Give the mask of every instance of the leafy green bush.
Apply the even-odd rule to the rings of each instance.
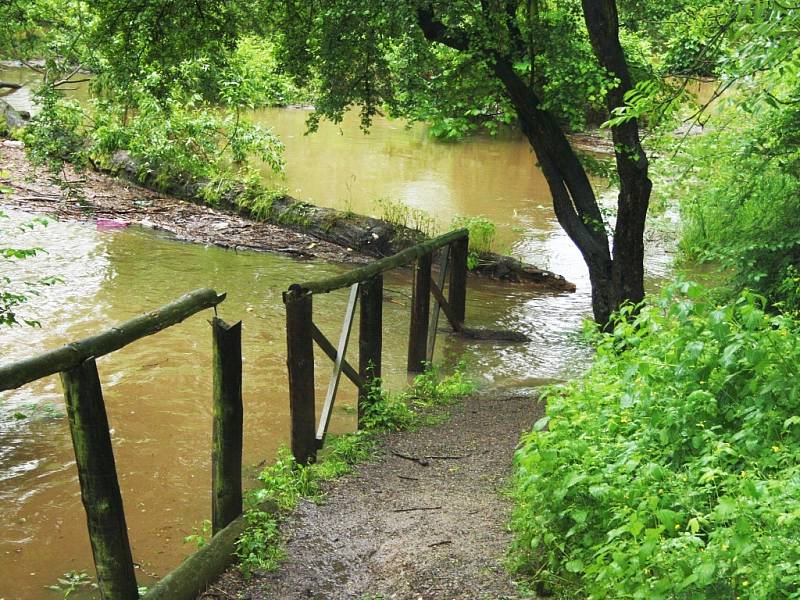
[[[488,219],[480,216],[470,217],[461,216],[454,219],[452,223],[453,228],[466,228],[469,232],[469,244],[468,267],[472,271],[478,264],[481,256],[489,253],[493,251],[494,244],[496,233],[496,225]]]
[[[772,305],[781,304],[784,310],[799,310],[796,274],[800,261],[800,171],[800,86],[796,77],[781,79],[776,76],[763,78],[758,85],[749,86],[733,97],[733,105],[714,118],[714,126],[702,136],[695,136],[684,148],[677,160],[679,168],[686,173],[674,187],[679,197],[684,226],[681,247],[684,256],[695,261],[716,263],[721,266],[735,292],[748,287],[765,296]]]
[[[93,126],[90,131],[91,151],[99,161],[119,150],[126,150],[139,163],[141,178],[154,178],[166,182],[181,178],[185,180],[229,180],[233,176],[247,177],[246,161],[251,157],[261,160],[278,172],[282,167],[282,143],[271,133],[247,122],[241,116],[238,105],[226,110],[206,104],[199,95],[182,93],[178,91],[166,98],[159,98],[149,93],[149,88],[157,86],[161,76],[151,72],[146,81],[130,90],[136,110],[115,103],[98,102],[93,113]]]
[[[588,598],[728,598],[775,599],[800,596],[800,418],[800,323],[786,316],[770,316],[764,312],[764,299],[747,291],[727,305],[713,305],[698,285],[682,284],[635,316],[628,306],[612,332],[599,339],[596,361],[586,377],[547,392],[548,412],[525,437],[516,456],[516,561],[545,584]]]

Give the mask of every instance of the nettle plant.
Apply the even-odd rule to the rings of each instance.
[[[767,314],[763,297],[745,291],[730,304],[714,305],[698,285],[681,283],[633,317],[633,307],[624,308],[611,333],[599,337],[596,362],[586,377],[547,392],[548,413],[523,440],[516,457],[516,560],[544,584],[575,591],[588,598],[788,598],[800,595],[800,461],[800,419],[797,408],[800,397],[800,323],[792,318]]]

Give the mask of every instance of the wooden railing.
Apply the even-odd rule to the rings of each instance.
[[[360,426],[372,382],[381,377],[382,359],[383,274],[415,261],[412,291],[407,367],[409,372],[421,372],[433,356],[440,309],[444,312],[454,332],[464,328],[468,246],[468,230],[460,229],[414,246],[394,255],[332,278],[291,285],[283,295],[286,311],[287,357],[291,422],[291,448],[297,461],[303,463],[315,460],[317,451],[324,443],[341,375],[348,377],[359,389],[358,416]],[[351,289],[337,346],[327,339],[313,321],[313,295],[350,287]],[[316,423],[314,349],[314,342],[333,362],[332,372],[318,423]],[[359,356],[357,369],[345,358],[356,307],[360,302],[360,318],[358,338]],[[441,251],[437,281],[432,280],[433,253]],[[443,293],[449,272],[448,297]],[[431,294],[436,302],[431,314]]]
[[[292,452],[301,464],[314,459],[325,438],[342,372],[359,388],[359,424],[370,387],[381,374],[383,299],[383,273],[415,261],[408,352],[408,371],[420,372],[433,355],[440,308],[456,332],[464,326],[468,241],[468,230],[457,230],[334,278],[292,285],[285,294]],[[170,304],[95,335],[32,358],[0,366],[0,391],[10,390],[56,373],[60,373],[100,594],[104,600],[134,600],[139,597],[106,410],[96,359],[176,324],[205,309],[217,307],[226,297],[209,288],[187,294]],[[155,585],[145,596],[147,600],[188,600],[195,597],[232,562],[236,540],[245,526],[242,510],[242,455],[243,427],[241,321],[231,326],[215,317],[210,321],[212,328],[213,413],[211,462],[212,466],[212,540]],[[314,324],[312,317],[312,296],[350,286],[349,298],[339,342],[335,347]],[[314,341],[334,363],[319,425],[315,431]],[[358,371],[345,358],[356,307],[360,303]],[[437,281],[431,279],[433,253],[441,252]],[[431,315],[430,295],[437,302]],[[443,291],[449,273],[448,298]],[[278,510],[264,505],[261,510]]]
[[[85,510],[100,594],[106,600],[134,600],[139,597],[124,510],[116,469],[106,410],[96,360],[137,340],[172,326],[203,310],[216,307],[226,296],[209,289],[202,289],[188,294],[161,308],[116,326],[99,334],[28,359],[0,367],[0,391],[14,389],[47,376],[60,373],[80,484],[82,502]],[[215,534],[228,527],[242,513],[242,394],[241,323],[229,326],[216,317],[212,321],[213,365],[212,520],[212,529]]]

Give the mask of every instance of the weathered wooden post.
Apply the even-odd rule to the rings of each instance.
[[[380,274],[360,284],[360,319],[359,342],[359,375],[365,383],[359,391],[358,406],[358,423],[360,429],[364,409],[368,400],[368,392],[373,380],[381,378],[382,360],[382,317],[383,295],[383,276]]]
[[[90,357],[77,366],[61,373],[61,378],[80,483],[82,501],[86,512],[88,528],[101,597],[105,600],[134,600],[138,598],[138,593],[123,506],[115,465],[108,422],[95,360]]]
[[[242,372],[241,321],[231,326],[216,317],[211,321],[213,348],[213,400],[212,449],[212,533],[216,534],[223,529],[242,512],[242,455],[243,433]]]
[[[449,304],[452,309],[453,317],[457,322],[463,324],[465,320],[466,290],[467,280],[467,265],[469,241],[468,236],[456,240],[452,243],[451,250],[451,265],[449,291]]]
[[[418,258],[415,265],[411,304],[411,312],[408,355],[407,368],[408,372],[420,372],[424,371],[426,359],[428,328],[429,319],[432,255],[428,253]]]
[[[298,284],[293,284],[283,296],[286,309],[287,363],[289,380],[291,427],[291,446],[294,457],[301,465],[316,460],[315,405],[314,364],[312,330],[312,294],[303,290]]]

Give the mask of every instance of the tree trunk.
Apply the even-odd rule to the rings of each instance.
[[[617,170],[620,180],[617,219],[614,234],[613,250],[612,283],[622,301],[641,302],[644,298],[644,230],[652,184],[648,176],[648,161],[639,137],[638,121],[632,119],[612,128]],[[615,0],[582,0],[585,21],[594,53],[601,65],[618,79],[619,85],[608,92],[606,102],[609,113],[625,104],[624,96],[633,86],[625,55],[619,40],[619,25],[617,8]]]
[[[612,129],[617,169],[620,179],[617,216],[613,238],[613,248],[610,252],[605,227],[594,192],[585,171],[560,125],[549,112],[541,108],[541,103],[535,92],[514,70],[512,61],[508,57],[495,53],[493,67],[495,73],[503,84],[517,112],[523,131],[534,149],[553,198],[554,209],[560,224],[581,252],[589,270],[594,318],[600,325],[607,325],[612,313],[627,300],[638,304],[644,297],[644,227],[652,184],[648,177],[648,162],[639,138],[638,123],[633,119]],[[582,0],[585,20],[594,53],[600,64],[619,80],[620,84],[608,92],[607,105],[609,112],[624,104],[624,94],[632,88],[631,78],[618,35],[619,25],[615,0]]]

